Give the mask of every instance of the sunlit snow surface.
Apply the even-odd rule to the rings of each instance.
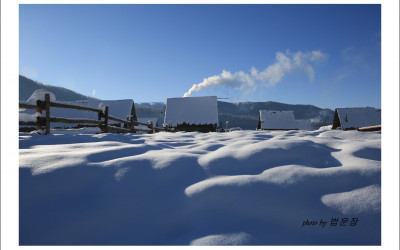
[[[331,130],[327,128],[315,131],[236,131],[228,133],[195,133],[119,134],[85,134],[85,130],[72,132],[52,130],[50,135],[41,135],[34,133],[20,133],[20,144],[19,237],[21,245],[381,245],[381,134]],[[338,219],[336,226],[333,219]]]

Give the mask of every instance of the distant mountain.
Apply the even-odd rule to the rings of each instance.
[[[165,107],[165,103],[161,102],[140,102],[138,103],[134,103],[137,105],[141,107],[155,108],[164,107]]]
[[[331,125],[333,121],[334,111],[329,109],[322,109],[312,105],[294,105],[276,102],[245,102],[233,103],[218,101],[218,114],[221,127],[225,127],[227,120],[229,128],[238,127],[248,130],[252,130],[256,129],[259,115],[259,110],[290,111],[294,111],[295,120],[303,120],[309,123],[312,129],[317,129],[322,126]],[[20,91],[19,96],[19,101],[26,101],[36,89],[45,89],[55,94],[57,101],[72,101],[94,99],[96,98],[85,96],[65,88],[46,85],[37,82],[20,75],[19,80],[19,87]],[[135,103],[136,114],[138,118],[157,118],[160,125],[164,123],[165,104],[161,102],[144,102],[142,103]]]
[[[44,89],[51,92],[55,94],[57,101],[71,101],[84,100],[97,99],[92,97],[86,96],[65,88],[56,86],[46,85],[30,79],[19,74],[19,101],[25,101],[38,89]]]

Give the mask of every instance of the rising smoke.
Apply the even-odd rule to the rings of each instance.
[[[327,54],[323,53],[319,50],[315,50],[310,52],[303,52],[299,51],[295,53],[288,51],[284,53],[280,52],[276,52],[276,61],[272,64],[262,71],[258,71],[256,68],[252,67],[249,74],[242,71],[232,73],[229,71],[223,70],[221,74],[208,77],[204,79],[202,83],[194,84],[184,95],[184,97],[188,97],[194,92],[213,86],[223,86],[243,90],[255,90],[258,86],[270,87],[275,85],[280,82],[285,75],[295,70],[299,70],[305,73],[311,82],[314,81],[315,71],[312,65],[323,61],[327,59]]]

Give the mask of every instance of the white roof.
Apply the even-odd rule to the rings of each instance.
[[[217,96],[205,96],[203,97],[194,97],[172,98],[168,98],[166,105],[166,110],[164,122],[165,125],[174,127],[180,124],[186,123],[187,124],[203,125],[208,124],[218,124],[218,117]]]
[[[261,129],[298,129],[298,125],[295,119],[293,111],[278,111],[264,110],[260,110]]]
[[[336,108],[340,121],[342,130],[353,128],[365,127],[370,126],[381,125],[381,111],[374,108],[368,107],[362,108]]]

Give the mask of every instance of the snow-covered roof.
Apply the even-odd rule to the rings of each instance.
[[[340,123],[340,127],[344,130],[354,128],[365,127],[370,126],[381,125],[381,114],[380,110],[374,108],[368,107],[363,107],[359,108],[337,108],[335,112],[335,119],[339,119]]]
[[[280,111],[264,110],[260,110],[260,120],[261,124],[260,129],[298,129],[298,125],[295,119],[293,111]]]
[[[168,98],[166,105],[166,110],[164,122],[165,125],[174,127],[180,124],[187,123],[185,124],[195,125],[218,124],[218,117],[217,96],[205,96],[203,97],[194,97],[172,98]]]

